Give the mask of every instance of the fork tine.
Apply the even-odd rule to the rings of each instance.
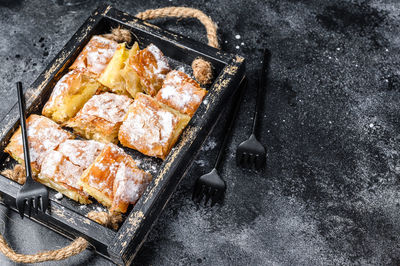
[[[33,206],[32,207],[33,200],[32,198],[28,198],[27,200],[28,210],[27,209],[28,213],[29,218],[31,215],[32,208]]]
[[[17,202],[17,208],[21,217],[22,220],[24,217],[25,204],[25,200],[20,200],[18,201]]]
[[[257,169],[256,162],[257,158],[257,154],[251,154],[250,157],[250,167],[253,169]]]
[[[204,205],[207,206],[207,204],[209,201],[211,196],[212,190],[212,188],[207,188],[209,187],[205,188],[204,192],[205,196],[205,201]]]
[[[217,189],[213,189],[211,192],[211,207],[212,207],[217,203],[218,199],[218,191]]]
[[[259,168],[257,163],[258,161],[259,156],[260,158],[259,154],[253,154],[252,162],[254,169],[258,170]]]
[[[248,169],[249,165],[249,155],[246,151],[244,154],[243,163],[244,167],[247,167]]]
[[[40,196],[36,197],[34,199],[34,206],[35,214],[38,214],[38,211],[40,203]]]
[[[49,203],[48,196],[48,192],[46,196],[42,196],[40,197],[41,199],[41,203],[40,208],[43,213],[45,213],[48,208]]]
[[[204,184],[202,184],[201,187],[199,194],[197,198],[197,203],[200,203],[203,198],[205,194],[205,190],[206,188]]]

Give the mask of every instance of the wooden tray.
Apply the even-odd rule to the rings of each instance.
[[[33,113],[40,114],[56,82],[67,72],[69,67],[93,35],[108,33],[113,28],[119,26],[130,30],[137,39],[141,48],[153,43],[160,48],[167,57],[173,67],[184,67],[186,71],[190,71],[190,64],[196,57],[200,56],[211,62],[214,68],[215,80],[208,88],[209,92],[173,149],[168,156],[165,161],[147,157],[128,148],[124,148],[131,156],[144,162],[141,167],[153,173],[153,180],[143,195],[134,207],[129,209],[119,230],[115,231],[105,227],[85,217],[86,213],[91,210],[102,207],[98,203],[85,207],[65,197],[61,200],[55,199],[56,192],[50,189],[50,210],[44,214],[33,215],[31,219],[71,239],[81,236],[89,241],[97,253],[109,259],[118,264],[130,264],[143,243],[153,224],[167,203],[173,192],[185,174],[217,118],[238,87],[244,76],[245,65],[243,57],[226,53],[206,45],[160,28],[106,5],[102,5],[97,9],[93,13],[79,29],[43,72],[29,88],[26,94],[27,116]],[[3,151],[14,131],[19,127],[17,102],[3,117],[0,124],[0,164],[2,169],[11,167],[15,162]],[[1,203],[15,210],[15,198],[21,185],[0,175],[0,195],[2,199]]]

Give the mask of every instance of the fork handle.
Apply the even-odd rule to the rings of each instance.
[[[257,92],[256,105],[254,114],[252,130],[252,134],[255,135],[258,123],[259,123],[259,112],[261,111],[261,107],[264,99],[265,91],[267,87],[268,76],[269,72],[269,66],[271,58],[271,53],[268,49],[264,49],[263,54],[262,68],[260,72],[258,81]]]
[[[30,181],[32,177],[31,174],[31,168],[30,157],[28,140],[26,124],[25,109],[25,100],[23,94],[22,84],[21,82],[17,82],[17,90],[19,107],[20,119],[22,138],[24,154],[24,158],[26,174],[27,182],[28,180]]]
[[[229,108],[231,109],[228,115],[228,118],[224,125],[225,129],[223,130],[224,136],[223,142],[222,143],[219,149],[218,155],[215,164],[214,169],[218,169],[223,157],[224,151],[232,129],[233,125],[235,121],[235,117],[237,116],[244,93],[247,83],[247,78],[245,77],[242,82],[240,87],[237,90],[233,96],[234,98],[233,107]],[[233,113],[232,111],[233,108]]]

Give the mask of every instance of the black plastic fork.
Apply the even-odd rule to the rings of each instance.
[[[241,143],[238,147],[236,153],[236,161],[238,166],[245,168],[260,170],[265,166],[266,158],[266,152],[264,146],[257,140],[256,135],[256,131],[259,120],[259,112],[261,108],[262,103],[264,94],[264,90],[266,90],[268,71],[269,73],[269,66],[271,57],[271,53],[268,49],[264,49],[263,55],[262,68],[260,73],[258,85],[257,90],[257,96],[252,129],[252,133],[249,138],[249,139]]]
[[[23,94],[22,86],[22,82],[17,82],[17,90],[19,107],[20,119],[22,138],[24,153],[24,158],[26,174],[26,182],[22,187],[17,194],[16,201],[16,205],[22,219],[24,218],[25,205],[29,206],[27,211],[30,218],[32,209],[33,207],[35,212],[37,215],[39,209],[43,212],[47,211],[48,205],[48,192],[47,188],[43,185],[33,180],[32,175],[28,142],[28,138],[27,134],[25,112],[25,102]]]
[[[234,96],[234,101],[230,111],[228,114],[228,118],[225,123],[223,132],[224,136],[223,142],[220,144],[218,155],[213,169],[208,173],[199,177],[196,181],[193,191],[192,197],[193,201],[200,203],[205,196],[205,207],[211,198],[211,206],[214,206],[217,202],[221,202],[223,200],[226,189],[226,182],[222,179],[218,173],[218,170],[221,164],[225,149],[228,140],[240,106],[241,100],[243,96],[247,83],[246,77],[242,82],[240,86]]]

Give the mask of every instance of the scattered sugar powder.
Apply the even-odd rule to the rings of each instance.
[[[105,208],[99,207],[100,206],[96,207],[96,209],[98,212],[102,212],[105,211]]]
[[[202,160],[196,160],[195,163],[201,167],[203,167],[208,163],[206,161]]]
[[[217,145],[217,144],[214,138],[210,138],[201,148],[202,151],[206,151],[214,149]]]
[[[63,193],[62,195],[59,191],[59,193],[55,194],[55,198],[58,200],[61,200],[63,197]]]
[[[183,73],[187,74],[184,66],[179,66],[176,70],[180,72],[184,72]]]

